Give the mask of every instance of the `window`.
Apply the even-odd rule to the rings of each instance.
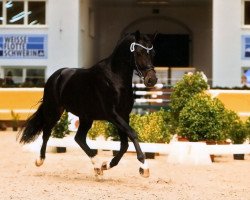
[[[35,0],[37,1],[32,0],[28,0],[18,1],[19,0],[12,1],[2,0],[0,4],[0,11],[1,9],[0,16],[0,25],[45,25],[46,23],[46,1],[44,0]]]
[[[15,2],[9,1],[5,4],[6,10],[6,23],[9,24],[13,25],[18,24],[24,24],[24,18],[25,14],[24,9],[24,2]]]
[[[247,1],[244,1],[243,10],[244,15],[243,13],[244,17],[243,15],[243,21],[244,25],[249,26],[250,26],[250,1],[249,0],[245,0]]]
[[[250,82],[250,68],[248,67],[243,67],[242,70],[241,82],[242,86],[248,86],[249,88]]]
[[[44,86],[45,80],[45,67],[24,67],[19,67],[12,66],[8,67],[3,67],[3,71],[4,77],[3,76],[5,86],[22,86],[29,87],[40,86]]]
[[[22,75],[23,77],[22,69],[14,68],[5,68],[4,71],[4,78],[6,86],[11,86],[22,82]]]
[[[244,19],[244,24],[246,25],[250,25],[250,1],[245,1],[245,5],[244,8],[245,6],[244,11],[245,14]]]
[[[28,17],[28,24],[30,25],[41,24],[45,24],[45,2],[28,2],[28,6],[29,12],[27,13],[30,13]]]
[[[2,11],[3,9],[2,8],[3,4],[4,3],[0,2],[0,26],[3,22],[3,16],[1,15],[3,15]]]
[[[35,85],[42,85],[40,84],[45,82],[45,76],[44,72],[45,73],[44,69],[26,69],[26,76],[25,81],[26,83],[29,82]]]

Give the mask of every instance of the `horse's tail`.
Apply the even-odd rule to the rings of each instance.
[[[29,118],[24,126],[24,128],[20,131],[19,135],[21,135],[20,142],[21,143],[26,144],[24,143],[29,143],[35,140],[40,134],[43,128],[44,123],[43,106],[43,102],[42,102],[36,112],[30,117]]]

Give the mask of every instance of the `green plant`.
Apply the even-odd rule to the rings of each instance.
[[[118,134],[116,134],[116,130],[115,128],[110,122],[106,121],[105,121],[98,120],[94,121],[91,128],[88,132],[88,135],[90,139],[94,139],[99,136],[102,135],[107,139],[107,138],[112,137],[113,140],[118,140]]]
[[[179,117],[181,111],[195,94],[201,93],[209,88],[209,86],[204,76],[203,72],[196,72],[195,74],[191,73],[185,74],[181,80],[177,82],[175,86],[173,87],[173,91],[170,97],[171,102],[170,105],[171,118],[172,118],[171,122],[172,126],[172,131],[176,133],[177,133],[178,129]]]
[[[184,137],[185,137],[190,141],[220,141],[225,139],[225,135],[224,130],[226,128],[225,119],[225,108],[221,101],[216,98],[212,99],[208,94],[204,93],[199,93],[194,95],[182,110],[180,113],[179,124],[179,134]]]
[[[247,132],[248,134],[248,138],[250,141],[250,117],[248,117],[245,123]]]
[[[247,128],[245,124],[240,120],[238,120],[234,122],[231,129],[229,133],[229,137],[231,140],[233,144],[240,144],[244,143],[248,136]]]
[[[170,117],[169,112],[162,109],[159,111],[150,113],[145,115],[133,114],[130,115],[130,124],[131,126],[138,134],[139,141],[144,142],[156,142],[169,143],[170,140],[172,136],[171,136],[167,122],[169,121]]]
[[[57,123],[52,130],[52,137],[57,138],[63,138],[70,133],[69,128],[70,121],[68,119],[68,113],[65,111],[62,115],[60,119]]]
[[[20,117],[18,113],[16,113],[12,110],[11,109],[12,123],[13,128],[17,128],[19,124]]]

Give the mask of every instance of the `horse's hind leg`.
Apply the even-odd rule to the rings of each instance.
[[[40,158],[35,161],[36,166],[41,166],[43,163],[45,159],[46,149],[48,140],[51,135],[52,129],[60,118],[61,115],[63,111],[56,110],[58,111],[54,111],[52,115],[51,111],[48,115],[47,113],[46,116],[49,117],[45,119],[45,123],[43,129],[43,135],[42,137],[43,141],[40,152]]]
[[[95,174],[98,175],[102,175],[102,171],[100,167],[101,166],[97,166],[97,162],[95,158],[96,154],[96,152],[91,149],[90,148],[87,144],[86,141],[87,134],[89,129],[91,128],[93,121],[94,120],[88,120],[80,118],[80,123],[79,127],[75,136],[75,140],[83,150],[88,156],[91,160],[93,165],[94,165]]]

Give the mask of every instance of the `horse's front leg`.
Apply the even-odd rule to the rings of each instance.
[[[129,138],[133,143],[134,144],[137,155],[137,159],[139,160],[141,164],[139,169],[139,173],[144,177],[146,178],[149,177],[149,168],[147,163],[145,159],[145,157],[141,149],[138,141],[138,137],[136,133],[135,132],[124,119],[117,114],[114,115],[114,119],[113,123],[123,132],[126,133]]]
[[[128,148],[128,138],[126,134],[127,133],[124,133],[120,131],[119,130],[119,135],[121,143],[120,146],[120,150],[113,158],[110,163],[106,162],[105,161],[102,165],[102,169],[104,170],[107,170],[117,165],[121,159],[122,157],[126,152]]]

